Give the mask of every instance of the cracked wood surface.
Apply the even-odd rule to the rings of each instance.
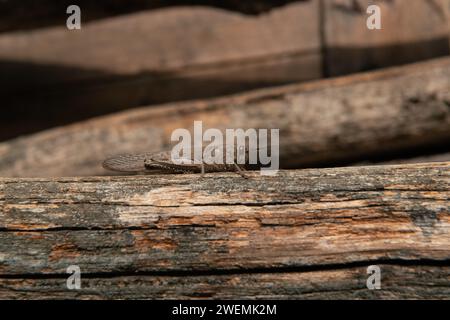
[[[216,128],[221,130],[236,128],[280,128],[280,159],[282,167],[333,166],[337,163],[349,163],[391,153],[401,154],[406,150],[425,148],[435,145],[450,145],[450,57],[429,62],[317,82],[266,89],[223,98],[141,108],[91,120],[0,143],[0,176],[75,176],[108,174],[100,165],[105,158],[120,154],[164,151],[169,147],[171,133],[178,128],[192,129],[194,120],[203,120],[203,129]]]
[[[246,297],[258,292],[265,297],[369,297],[444,297],[449,292],[450,240],[450,162],[422,164],[282,171],[275,177],[264,177],[253,171],[248,180],[232,173],[197,175],[165,175],[114,177],[0,179],[0,297],[121,297],[206,297]],[[362,284],[367,278],[364,265],[387,264],[388,289],[380,293],[368,293]],[[79,264],[86,281],[84,290],[77,293],[64,290],[66,267]]]
[[[205,275],[182,276],[178,275],[138,275],[102,277],[82,277],[80,290],[66,290],[66,277],[54,278],[8,279],[0,278],[0,299],[139,299],[400,299],[448,299],[450,295],[450,268],[430,266],[402,266],[378,264],[382,273],[382,290],[368,290],[366,285],[367,277],[367,266],[359,267],[350,267],[346,269],[300,272]]]

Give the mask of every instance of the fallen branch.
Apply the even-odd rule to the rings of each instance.
[[[231,173],[199,175],[173,175],[36,179],[0,179],[0,297],[114,297],[163,297],[176,298],[191,297],[196,294],[201,297],[250,297],[257,291],[261,297],[372,297],[443,298],[449,291],[450,249],[450,162],[426,164],[283,171],[276,177],[265,177],[253,172],[247,180]],[[369,292],[365,286],[367,265],[379,264],[387,272],[382,293]],[[76,293],[65,289],[66,268],[71,265],[79,265],[87,287]],[[426,287],[416,291],[416,287],[425,283]],[[118,293],[118,285],[127,288]]]

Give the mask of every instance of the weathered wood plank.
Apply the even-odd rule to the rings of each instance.
[[[325,56],[326,64],[326,75],[338,75],[417,61],[450,54],[449,38],[450,30],[450,0],[426,0],[422,1],[396,0],[389,1],[381,0],[324,0],[323,4],[324,8],[324,32],[326,52]],[[369,16],[366,12],[367,8],[373,4],[379,5],[381,12],[382,30],[371,30],[367,28],[366,21]]]
[[[66,286],[66,278],[44,278],[10,279],[0,278],[0,299],[422,299],[448,299],[450,295],[450,267],[379,265],[381,272],[381,290],[368,290],[366,284],[367,276],[367,267],[352,267],[345,269],[299,272],[216,275],[153,276],[145,275],[113,276],[109,278],[81,277],[81,290],[68,290]]]
[[[118,17],[83,25],[80,31],[68,31],[64,23],[57,27],[29,32],[0,34],[0,97],[3,105],[9,109],[0,118],[0,139],[4,140],[19,135],[137,106],[190,99],[203,98],[239,92],[255,88],[321,78],[321,51],[317,0],[291,4],[260,16],[248,16],[211,8],[194,7],[170,8]]]
[[[52,298],[101,299],[195,299],[199,298],[296,299],[399,299],[447,299],[450,292],[450,162],[397,166],[360,167],[291,171],[282,171],[278,177],[262,177],[255,172],[248,181],[232,174],[184,175],[39,179],[0,179],[0,299],[48,299]],[[80,266],[82,273],[82,289],[67,290],[65,268],[74,264]],[[382,270],[382,290],[367,290],[367,266],[377,264]]]
[[[79,265],[85,274],[104,274],[144,272],[179,272],[232,270],[242,272],[261,268],[274,270],[311,266],[343,265],[371,261],[389,261],[406,260],[420,265],[421,261],[433,261],[444,263],[450,262],[450,162],[397,166],[362,167],[285,171],[274,177],[265,177],[254,171],[248,180],[235,174],[173,175],[39,179],[0,179],[0,275],[64,274],[68,265]]]
[[[202,120],[204,129],[209,128],[276,128],[280,129],[280,158],[282,167],[297,167],[327,165],[365,160],[370,160],[370,156],[383,155],[395,152],[399,154],[405,150],[440,145],[448,146],[450,138],[450,58],[386,70],[334,79],[268,89],[217,99],[172,104],[138,109],[88,121],[5,142],[0,144],[0,176],[57,176],[106,174],[100,164],[107,157],[123,153],[160,151],[169,147],[172,130],[179,128],[191,129],[195,120]]]

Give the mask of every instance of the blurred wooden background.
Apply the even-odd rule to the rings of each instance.
[[[388,161],[396,157],[409,157],[448,152],[448,85],[445,79],[447,60],[423,66],[421,72],[413,67],[386,73],[390,79],[399,75],[394,90],[375,89],[377,81],[363,75],[346,89],[325,81],[319,88],[317,102],[298,83],[439,58],[449,54],[450,1],[444,0],[405,1],[329,0],[279,1],[259,0],[245,1],[223,1],[219,6],[212,1],[191,1],[183,4],[178,1],[117,1],[81,2],[82,30],[69,31],[66,27],[65,2],[42,1],[0,2],[0,97],[2,104],[0,129],[0,173],[5,176],[105,174],[99,165],[102,159],[114,153],[158,150],[167,146],[167,133],[177,126],[191,126],[193,121],[205,115],[193,106],[204,105],[210,114],[211,124],[221,128],[248,124],[281,128],[283,137],[304,135],[290,141],[289,147],[283,150],[285,167],[323,166],[364,161]],[[394,143],[385,144],[390,138],[362,143],[370,129],[367,117],[354,117],[350,115],[367,111],[372,103],[378,107],[378,118],[398,127],[398,119],[406,119]],[[430,107],[438,114],[432,132],[402,137],[404,129],[422,122]],[[382,30],[367,30],[366,25],[367,13],[363,9],[372,3],[378,4],[382,10]],[[295,95],[301,100],[291,99],[291,86],[281,87],[273,101],[255,104],[246,100],[247,91],[258,89],[257,99],[269,100],[271,86],[298,85]],[[329,124],[338,143],[330,150],[330,136],[306,134],[315,124]],[[389,112],[380,107],[385,99],[398,106],[398,112]],[[343,118],[354,124],[353,130],[341,131]],[[415,97],[420,100],[416,107],[400,107]],[[351,144],[339,143],[348,140],[348,134],[362,137]],[[366,83],[368,89],[356,92],[358,82]],[[285,119],[296,119],[295,129],[285,124]],[[233,94],[221,102],[219,111],[215,98]],[[181,107],[178,101],[197,100]],[[346,98],[355,110],[346,110]],[[413,79],[415,89],[413,93],[408,79]],[[327,90],[337,90],[331,98]],[[421,86],[422,72],[427,81]],[[345,96],[344,102],[339,102],[339,95]],[[357,102],[363,95],[366,103]],[[312,120],[303,124],[303,117]],[[113,116],[107,114],[124,112]]]

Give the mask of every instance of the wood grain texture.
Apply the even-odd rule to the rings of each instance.
[[[324,0],[323,5],[324,34],[326,53],[324,54],[326,74],[332,76],[389,66],[403,64],[450,54],[449,42],[450,26],[450,0],[426,0],[420,1],[398,0]],[[381,9],[381,30],[369,30],[365,24],[369,16],[366,11],[369,6],[375,4]]]
[[[382,275],[382,290],[368,290],[366,285],[367,277],[367,266],[331,270],[299,272],[234,274],[218,275],[138,275],[99,277],[82,275],[81,290],[67,290],[66,285],[66,277],[14,279],[0,278],[0,299],[190,299],[344,299],[448,299],[450,295],[450,267],[418,266],[403,266],[379,264]]]
[[[100,163],[108,157],[125,153],[137,153],[161,151],[169,148],[171,132],[178,128],[192,129],[194,120],[203,120],[203,128],[217,128],[223,130],[227,128],[280,128],[280,159],[282,167],[299,167],[325,165],[365,160],[370,160],[370,157],[435,145],[448,145],[450,137],[450,60],[446,58],[424,63],[311,83],[272,88],[216,99],[171,104],[132,110],[0,143],[0,176],[42,176],[97,175],[106,174]]]
[[[283,84],[312,79],[321,78],[321,51],[318,15],[318,0],[295,3],[259,16],[249,16],[208,7],[179,7],[143,12],[85,24],[80,31],[68,31],[65,25],[29,32],[0,34],[0,97],[3,105],[8,106],[8,112],[3,113],[0,122],[0,140],[8,138],[137,106],[224,95],[266,86]]]
[[[0,179],[0,297],[131,298],[257,297],[276,298],[378,298],[446,298],[450,289],[450,162],[424,164],[283,171],[276,177],[261,177],[258,172],[249,173],[249,180],[230,173],[199,175],[172,175],[38,179]],[[366,266],[373,264],[385,265],[386,289],[379,294],[365,290]],[[79,265],[86,280],[84,290],[76,292],[65,290],[66,268],[71,265]]]

